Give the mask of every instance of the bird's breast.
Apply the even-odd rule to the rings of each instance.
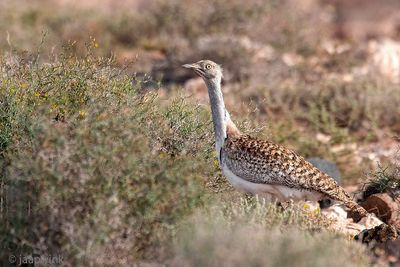
[[[291,200],[300,201],[298,200],[317,201],[323,198],[322,194],[318,192],[293,188],[284,185],[263,183],[254,183],[246,180],[234,174],[226,165],[227,164],[222,164],[222,169],[223,173],[227,178],[234,188],[242,192],[250,194],[257,195],[269,199],[274,199],[282,202]],[[261,180],[271,180],[267,178]]]

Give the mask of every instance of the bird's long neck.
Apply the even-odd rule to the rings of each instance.
[[[216,144],[215,144],[218,157],[220,160],[220,151],[224,143],[224,141],[227,136],[227,125],[230,121],[230,117],[225,107],[221,87],[221,78],[215,78],[211,80],[206,80],[206,84],[208,88],[209,97],[211,106],[212,116],[214,128],[215,138]]]

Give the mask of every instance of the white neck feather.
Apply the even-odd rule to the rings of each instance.
[[[221,79],[222,78],[218,77],[211,80],[207,80],[205,81],[208,88],[208,92],[211,106],[212,116],[214,128],[216,152],[220,161],[220,151],[223,146],[225,139],[227,136],[227,124],[230,120],[230,116],[225,107],[221,87]]]

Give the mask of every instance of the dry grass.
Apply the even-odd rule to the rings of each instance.
[[[252,0],[243,5],[243,1],[214,0],[202,2],[190,0],[124,1],[31,1],[0,1],[0,31],[7,34],[0,41],[0,115],[1,215],[0,236],[2,265],[6,265],[9,254],[62,254],[66,266],[129,266],[140,261],[171,262],[177,265],[292,266],[294,257],[299,266],[368,266],[364,249],[340,236],[324,231],[329,223],[318,214],[307,213],[294,207],[283,211],[274,206],[262,205],[254,200],[242,202],[239,193],[233,193],[214,162],[212,129],[208,107],[180,96],[183,82],[192,77],[177,68],[181,64],[208,57],[222,64],[225,71],[224,87],[227,105],[243,132],[270,138],[294,149],[304,156],[319,156],[339,161],[345,182],[370,171],[367,166],[353,164],[352,154],[344,155],[333,152],[332,147],[354,143],[361,144],[400,133],[398,86],[370,77],[353,75],[353,70],[366,61],[357,44],[344,43],[350,47],[346,52],[327,52],[325,43],[337,45],[330,39],[333,29],[332,7],[313,2]],[[387,177],[398,177],[397,173],[378,172],[378,185],[393,187]],[[148,71],[149,79],[161,89],[152,91],[147,88],[139,74]],[[134,65],[115,64],[126,54]],[[326,143],[315,139],[319,132],[331,138]],[[217,203],[223,208],[217,208],[209,202]]]
[[[243,202],[238,205],[232,205],[223,209],[215,208],[208,214],[197,214],[190,219],[189,223],[182,227],[176,242],[176,256],[173,264],[177,266],[219,266],[223,265],[234,266],[293,266],[293,261],[296,260],[296,266],[368,266],[368,261],[364,255],[364,247],[326,231],[327,222],[318,214],[309,214],[294,206],[282,212],[272,206],[248,202]],[[214,218],[211,222],[208,217]]]

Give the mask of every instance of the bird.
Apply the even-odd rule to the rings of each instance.
[[[353,200],[349,195],[332,177],[318,169],[295,152],[281,145],[268,140],[264,140],[242,133],[232,120],[225,106],[221,84],[223,74],[221,66],[210,60],[201,60],[195,63],[182,65],[184,68],[192,70],[204,80],[208,91],[215,138],[215,147],[220,167],[223,173],[235,189],[244,193],[256,195],[268,201],[276,201],[282,203],[293,200],[316,201],[326,198],[343,203],[353,213],[353,220],[358,221],[362,218],[367,216],[368,212]]]

